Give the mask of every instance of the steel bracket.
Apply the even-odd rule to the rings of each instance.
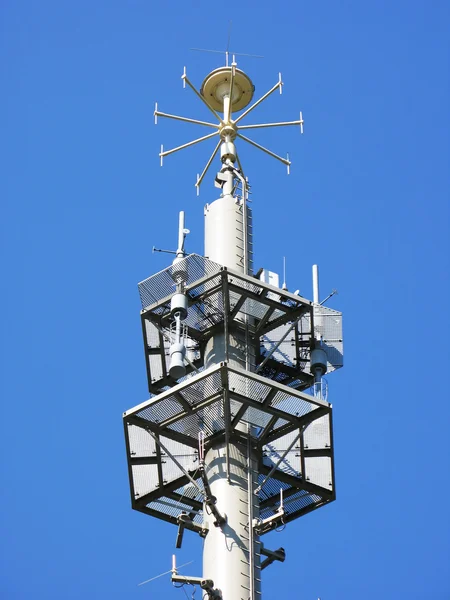
[[[280,548],[274,551],[270,550],[266,548],[261,544],[261,549],[260,551],[262,555],[268,557],[262,561],[261,566],[261,570],[262,570],[271,564],[275,561],[284,562],[286,555],[284,548],[280,547]]]

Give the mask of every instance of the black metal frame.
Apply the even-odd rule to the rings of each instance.
[[[197,343],[201,353],[207,340],[217,331],[224,331],[227,337],[235,331],[244,329],[244,323],[237,321],[236,317],[244,312],[244,304],[249,301],[265,311],[261,319],[251,314],[251,321],[248,325],[251,341],[256,349],[257,366],[265,358],[260,353],[260,338],[280,326],[294,321],[303,314],[308,314],[313,325],[313,316],[312,303],[306,299],[227,268],[218,266],[218,271],[208,275],[186,286],[189,308],[192,313],[203,313],[209,325],[204,324],[201,328],[195,327],[187,320],[187,337]],[[171,295],[141,310],[141,319],[149,392],[157,394],[177,384],[177,380],[172,379],[168,373],[167,364],[168,344],[164,342],[163,332],[167,332],[170,324],[170,305]],[[269,378],[282,378],[286,384],[293,384],[300,389],[309,388],[312,382],[312,376],[303,370],[304,362],[299,359],[295,368],[273,360],[268,361],[264,368],[263,374]],[[159,345],[155,347],[148,347],[146,331],[146,321],[156,327],[159,333]],[[313,341],[311,330],[307,340],[299,338],[297,330],[295,329],[296,356],[300,357],[301,349],[310,348]],[[159,357],[159,370],[163,376],[158,379],[152,376],[151,359],[154,355]],[[201,367],[203,361],[200,359],[185,367],[187,375]],[[231,294],[238,295],[240,299],[234,304]],[[217,306],[211,305],[210,298],[216,295],[215,302]],[[208,284],[203,292],[197,291]],[[218,310],[220,305],[224,310]],[[278,316],[273,318],[275,312]]]
[[[185,417],[198,413],[211,406],[223,406],[223,428],[209,435],[205,440],[205,449],[220,441],[231,443],[246,442],[247,436],[242,431],[242,422],[248,409],[254,409],[272,415],[265,427],[253,430],[251,442],[259,457],[259,474],[265,477],[271,470],[264,462],[264,454],[268,444],[292,432],[300,431],[300,477],[288,474],[278,467],[270,479],[281,483],[285,500],[303,491],[305,495],[299,499],[293,511],[287,510],[280,524],[291,521],[334,500],[334,462],[332,442],[331,405],[300,391],[231,365],[224,362],[198,374],[140,405],[124,413],[124,422],[132,507],[146,514],[177,524],[177,517],[148,507],[154,501],[163,499],[181,502],[181,495],[175,491],[190,483],[186,474],[171,482],[164,482],[161,460],[170,458],[162,455],[160,448],[156,444],[156,455],[134,458],[131,453],[128,431],[128,425],[135,425],[156,435],[184,444],[191,453],[198,448],[198,438],[174,429],[175,424],[180,424]],[[331,446],[324,448],[304,449],[303,434],[309,424],[325,415],[329,416]],[[331,474],[330,489],[313,484],[305,478],[305,457],[324,456],[331,458]],[[155,489],[142,497],[136,496],[133,475],[133,465],[158,464],[158,476]],[[266,396],[257,400],[230,388],[230,380],[234,375],[243,378],[251,385],[260,385],[266,390]],[[159,422],[151,421],[151,408],[169,400],[179,402],[179,413]],[[298,415],[287,412],[276,407],[279,395],[287,396],[302,409],[309,406],[310,410]],[[220,387],[207,397],[201,397],[196,386],[201,382],[205,382],[220,374]],[[275,509],[280,500],[277,495],[268,496],[261,490],[260,497],[260,511]],[[182,503],[192,508],[191,519],[203,508],[200,500],[183,496]],[[202,481],[199,472],[195,469],[188,472],[202,488]],[[232,400],[241,404],[241,408],[233,414],[230,408]],[[281,419],[286,423],[277,429],[276,424]],[[194,399],[197,393],[198,402]],[[182,394],[189,391],[188,396]]]
[[[195,345],[201,357],[186,365],[186,375],[181,382],[172,379],[168,372],[169,337],[174,277],[173,267],[168,267],[138,285],[143,306],[141,317],[149,391],[156,396],[124,413],[124,422],[132,507],[136,510],[178,525],[179,513],[188,513],[184,526],[198,532],[203,506],[203,480],[193,458],[186,461],[188,471],[170,471],[165,463],[171,460],[169,447],[183,444],[184,459],[198,452],[198,433],[201,427],[205,435],[205,451],[216,443],[225,444],[227,451],[227,471],[229,467],[229,445],[250,443],[258,458],[260,515],[275,526],[291,521],[335,500],[331,404],[301,391],[311,387],[313,378],[309,371],[309,354],[314,344],[314,312],[318,310],[309,300],[220,265],[198,255],[190,255],[176,266],[178,278],[181,271],[186,275],[184,291],[188,298],[188,315],[184,321],[188,340]],[[260,368],[260,373],[230,365],[227,350],[224,362],[204,370],[203,354],[206,342],[217,333],[224,333],[226,349],[232,338],[245,337],[247,346],[254,350],[252,369]],[[305,447],[304,436],[311,424],[326,416],[329,429],[326,447]],[[132,425],[149,432],[149,451],[147,456],[134,456],[130,447],[130,431],[137,435]],[[318,467],[309,466],[313,457],[329,457],[327,472],[330,476],[329,486],[318,485],[307,478]],[[149,465],[144,485],[137,479],[141,496],[135,491],[134,466]],[[283,342],[294,346],[284,362],[274,355]],[[151,327],[158,342],[152,347],[148,345],[147,326]],[[291,469],[285,468],[280,457],[290,452]],[[194,496],[184,494],[185,487],[195,482]],[[265,336],[281,327],[280,340]],[[293,440],[298,436],[298,445],[293,451],[287,440]],[[280,488],[283,488],[284,511],[280,511]],[[284,333],[292,324],[292,332],[285,341]],[[245,433],[247,423],[251,424],[250,434]],[[330,364],[334,368],[341,366],[338,362]],[[260,351],[264,343],[266,353]]]

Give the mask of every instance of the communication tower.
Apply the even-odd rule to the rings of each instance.
[[[269,549],[262,544],[264,534],[335,500],[332,416],[324,375],[343,366],[342,314],[320,303],[317,266],[313,266],[313,302],[280,286],[278,276],[265,269],[253,270],[252,211],[248,204],[249,187],[235,144],[248,143],[285,164],[289,170],[290,162],[245,136],[241,131],[268,127],[297,125],[303,133],[303,118],[290,122],[242,124],[243,119],[276,90],[282,93],[282,76],[268,92],[252,103],[255,88],[249,76],[227,60],[227,64],[209,73],[198,91],[183,71],[182,80],[216,118],[214,123],[161,112],[155,105],[155,123],[159,117],[194,123],[213,130],[208,134],[169,151],[161,147],[160,158],[216,136],[217,144],[195,184],[198,190],[218,152],[221,164],[214,181],[220,197],[205,207],[205,255],[185,253],[185,215],[180,213],[177,248],[171,265],[138,284],[142,306],[141,319],[150,399],[123,413],[132,508],[178,526],[175,546],[180,549],[186,529],[204,537],[203,572],[195,576],[180,575],[173,557],[172,582],[198,584],[206,597],[227,600],[258,600],[261,596],[261,571],[275,561],[285,561],[285,549]]]

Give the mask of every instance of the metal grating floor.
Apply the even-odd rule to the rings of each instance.
[[[303,389],[310,387],[312,379],[309,370],[309,354],[312,338],[311,324],[313,306],[311,302],[299,296],[279,289],[254,278],[233,271],[193,253],[177,264],[177,269],[183,269],[186,275],[186,293],[188,297],[188,313],[184,322],[187,327],[187,354],[191,364],[187,365],[188,375],[201,366],[201,357],[204,346],[212,331],[223,325],[231,333],[238,335],[247,325],[257,351],[254,367],[262,362],[284,333],[294,323],[292,332],[265,364],[261,374]],[[143,309],[141,314],[149,392],[157,393],[180,382],[168,376],[169,330],[171,321],[170,310],[170,301],[174,291],[173,267],[171,266],[138,284]],[[329,370],[338,368],[343,349],[332,340],[338,339],[339,331],[334,331],[326,347],[330,357]],[[327,319],[328,312],[323,321],[326,332],[330,329],[327,323],[336,327],[336,311],[332,311],[332,319]]]
[[[264,484],[258,495],[262,519],[274,513],[279,505],[282,487],[286,511],[285,522],[290,521],[334,499],[332,438],[331,433],[331,406],[326,402],[241,369],[221,363],[191,378],[125,413],[124,421],[132,503],[134,509],[176,524],[178,515],[184,511],[191,515],[192,521],[201,523],[203,518],[202,496],[179,467],[155,442],[150,432],[158,438],[179,463],[197,482],[203,490],[198,472],[198,431],[204,432],[206,446],[227,437],[231,440],[242,440],[242,423],[252,424],[252,444],[259,457],[259,485]]]

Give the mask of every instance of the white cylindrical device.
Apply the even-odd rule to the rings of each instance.
[[[186,368],[184,362],[186,351],[185,345],[181,342],[174,342],[170,347],[170,361],[169,372],[170,376],[174,379],[178,379],[182,377],[186,374]]]
[[[328,361],[326,353],[321,347],[317,347],[312,350],[311,354],[310,363],[310,367],[311,373],[315,374],[319,370],[322,377],[327,371],[327,367]]]
[[[171,301],[171,315],[173,318],[175,314],[179,313],[181,321],[182,320],[186,319],[188,312],[188,299],[186,295],[182,293],[177,293],[172,296]]]
[[[236,149],[234,143],[231,141],[227,141],[223,142],[220,149],[221,157],[222,162],[226,160],[231,160],[233,163],[236,159]]]
[[[178,243],[177,251],[178,255],[183,253],[184,239],[185,219],[185,215],[184,211],[180,211],[179,216],[179,222]]]
[[[313,290],[313,301],[315,304],[319,304],[319,282],[318,265],[314,264],[312,267]]]
[[[188,266],[186,258],[183,256],[179,256],[174,259],[172,265],[171,274],[172,278],[177,285],[180,285],[187,282],[188,278]]]

